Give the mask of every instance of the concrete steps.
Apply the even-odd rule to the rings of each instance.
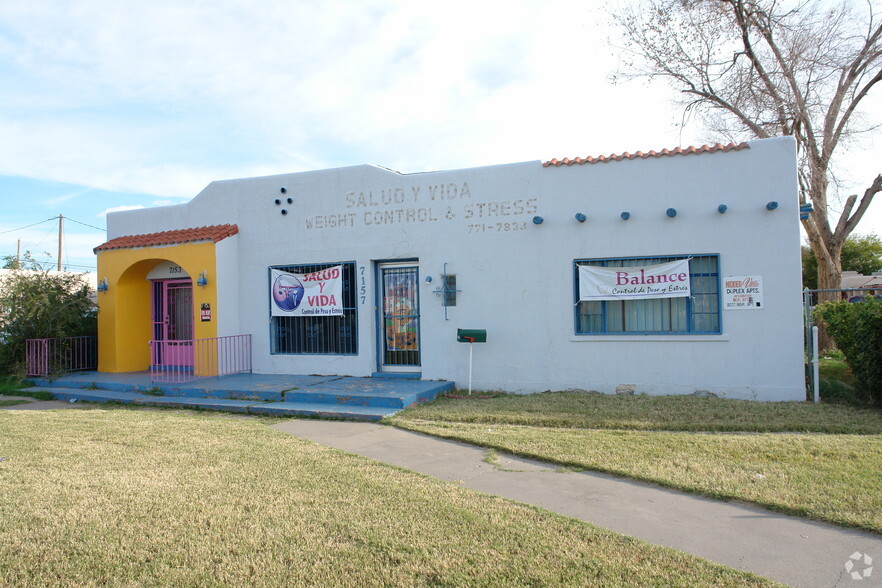
[[[279,416],[300,416],[371,421],[378,421],[416,403],[430,400],[454,387],[453,382],[330,376],[243,374],[200,380],[183,384],[152,384],[148,373],[112,374],[82,372],[53,379],[34,379],[32,391],[43,390],[50,392],[57,400],[95,402],[117,402],[125,404],[190,408]]]

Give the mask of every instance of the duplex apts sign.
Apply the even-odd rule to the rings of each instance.
[[[617,267],[579,266],[579,279],[580,301],[687,297],[691,295],[688,258],[672,262],[645,266]]]

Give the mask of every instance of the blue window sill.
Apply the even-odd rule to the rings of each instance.
[[[708,334],[704,335],[694,334],[677,334],[665,335],[653,334],[649,335],[629,334],[621,335],[574,335],[570,336],[570,341],[575,342],[729,342],[730,336],[726,334]]]

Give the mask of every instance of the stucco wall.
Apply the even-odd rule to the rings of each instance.
[[[109,237],[225,223],[237,223],[236,262],[218,263],[218,323],[223,333],[235,327],[253,336],[255,372],[368,375],[377,370],[374,261],[418,257],[420,270],[422,378],[467,381],[468,346],[455,342],[456,328],[487,328],[489,342],[475,346],[474,387],[522,392],[576,388],[612,392],[621,384],[635,385],[637,394],[684,393],[705,390],[732,397],[784,400],[804,400],[798,217],[795,146],[790,138],[753,141],[746,150],[543,168],[538,161],[463,170],[404,175],[371,166],[214,182],[187,205],[116,213],[108,216]],[[698,336],[575,336],[573,259],[719,253],[721,276],[762,275],[765,309],[752,311],[722,311],[722,335]],[[353,261],[366,277],[367,295],[358,310],[358,356],[270,355],[267,266]],[[446,322],[437,289],[444,262],[461,290]],[[589,217],[583,224],[573,219],[577,211]],[[773,212],[765,208],[772,199],[780,204]],[[664,213],[671,206],[679,212],[673,219]],[[545,219],[539,226],[530,221],[535,214]],[[719,203],[729,206],[725,215],[716,211]],[[628,222],[619,218],[622,210],[632,213]]]

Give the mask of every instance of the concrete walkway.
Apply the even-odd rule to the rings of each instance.
[[[453,482],[475,490],[534,505],[653,543],[676,548],[738,569],[750,571],[789,585],[815,588],[852,586],[859,587],[882,586],[882,537],[781,515],[746,505],[716,501],[596,473],[561,472],[555,466],[503,455],[495,465],[485,462],[486,449],[374,424],[336,421],[293,420],[274,425],[276,429],[304,439]],[[844,567],[854,554],[869,555],[878,569],[856,581]],[[868,567],[861,556],[850,569],[862,574]]]

